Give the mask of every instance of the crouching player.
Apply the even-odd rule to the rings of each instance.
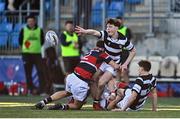
[[[134,85],[131,90],[130,88],[124,89],[118,89],[116,92],[117,95],[115,100],[111,101],[107,107],[109,110],[113,109],[112,111],[126,111],[130,110],[133,111],[141,110],[146,101],[147,98],[149,93],[152,92],[152,110],[155,111],[157,110],[157,101],[156,84],[156,78],[149,73],[149,72],[151,68],[151,64],[150,62],[145,60],[142,60],[138,63],[139,65],[138,73],[139,71],[139,76],[136,80]],[[118,109],[114,109],[114,108],[118,107],[116,108]]]
[[[36,104],[35,106],[37,109],[41,109],[47,104],[53,101],[64,98],[65,97],[73,95],[74,101],[73,103],[65,104],[57,104],[48,108],[48,109],[53,110],[59,110],[76,109],[80,109],[84,103],[84,102],[88,95],[89,87],[90,82],[93,81],[92,78],[94,74],[103,62],[105,62],[110,65],[116,70],[120,69],[120,66],[113,61],[109,56],[109,55],[104,52],[104,42],[102,41],[98,41],[96,45],[97,47],[93,50],[90,51],[89,54],[88,54],[82,58],[79,64],[75,67],[74,72],[68,75],[66,79],[66,87],[65,91],[61,91],[57,92],[41,101]]]

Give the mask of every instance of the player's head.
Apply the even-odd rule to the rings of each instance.
[[[120,22],[116,19],[111,18],[107,20],[106,23],[106,30],[109,36],[113,36],[117,31],[120,26]]]
[[[27,15],[26,22],[27,20],[27,24],[30,28],[34,28],[36,24],[36,19],[34,15],[29,15],[28,17]]]
[[[96,42],[96,48],[97,48],[102,51],[104,51],[104,41],[100,40]]]
[[[69,20],[65,22],[65,27],[66,31],[71,32],[75,31],[74,30],[73,21]]]
[[[120,22],[120,26],[123,25],[124,21],[124,18],[122,16],[119,16],[115,18]]]
[[[149,61],[145,60],[140,60],[142,61],[138,62],[139,68],[139,73],[141,74],[143,72],[149,72],[151,69],[151,63]]]

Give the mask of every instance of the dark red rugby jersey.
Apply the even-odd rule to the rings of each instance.
[[[97,50],[91,50],[88,54],[83,57],[80,62],[75,68],[74,73],[80,78],[84,80],[92,80],[92,77],[97,70],[103,62],[109,63],[112,60],[107,53]]]

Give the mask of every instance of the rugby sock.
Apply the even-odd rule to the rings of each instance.
[[[43,100],[45,104],[47,104],[51,102],[52,102],[52,98],[50,97],[48,97]]]
[[[99,103],[99,100],[94,100],[93,103]]]
[[[62,105],[62,110],[68,110],[69,109],[69,105],[65,104]]]

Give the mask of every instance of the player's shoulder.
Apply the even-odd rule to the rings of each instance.
[[[143,78],[140,76],[136,78],[136,80],[143,81]]]
[[[138,84],[143,84],[143,78],[140,76],[136,78],[135,82]]]
[[[156,82],[156,77],[152,75],[152,80],[155,80]]]

